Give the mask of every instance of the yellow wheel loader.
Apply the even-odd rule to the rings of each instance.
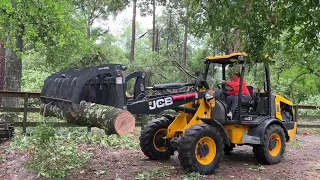
[[[252,146],[254,156],[259,163],[264,164],[275,164],[281,162],[285,153],[286,143],[294,139],[297,129],[297,124],[293,116],[293,103],[279,95],[272,93],[271,88],[269,65],[264,64],[265,73],[264,86],[263,91],[251,86],[247,86],[251,96],[250,102],[242,102],[241,98],[242,92],[242,84],[246,66],[247,53],[233,53],[233,54],[222,56],[210,56],[205,59],[205,63],[206,67],[203,73],[198,74],[197,79],[192,85],[194,87],[192,92],[164,95],[160,97],[145,99],[148,106],[141,105],[141,101],[133,103],[141,106],[139,113],[147,113],[147,111],[161,111],[167,109],[173,109],[178,112],[178,115],[163,115],[162,117],[151,120],[142,128],[140,139],[140,144],[142,152],[148,157],[153,160],[164,160],[168,159],[177,151],[181,166],[186,170],[199,172],[201,174],[211,174],[217,169],[224,153],[229,154],[235,146],[247,145]],[[206,80],[209,69],[212,64],[222,67],[222,80],[226,80],[226,68],[230,65],[237,64],[241,68],[238,106],[233,119],[228,119],[227,114],[227,110],[226,99],[228,88],[225,84],[218,84],[216,88],[210,89]],[[175,88],[170,84],[164,84],[160,88]]]
[[[262,164],[277,164],[283,159],[287,142],[294,139],[297,129],[297,124],[293,116],[292,102],[279,95],[272,93],[271,89],[270,74],[268,64],[265,64],[265,84],[263,90],[250,86],[248,88],[252,100],[248,102],[242,102],[242,84],[246,66],[247,53],[234,53],[226,56],[210,56],[205,59],[205,72],[196,74],[195,81],[187,83],[156,84],[151,87],[146,87],[146,73],[142,71],[125,75],[126,66],[119,64],[109,64],[79,69],[71,69],[56,73],[47,78],[41,93],[41,100],[44,105],[50,105],[65,110],[77,110],[81,101],[89,102],[123,109],[137,115],[144,114],[148,115],[161,113],[167,110],[175,110],[179,115],[165,114],[148,122],[142,129],[140,139],[141,150],[149,158],[155,160],[162,160],[169,159],[178,150],[180,164],[184,169],[205,174],[213,173],[220,163],[223,153],[229,154],[236,145],[252,145],[255,158]],[[208,71],[213,64],[222,68],[222,80],[226,80],[226,71],[229,66],[237,65],[241,68],[238,106],[232,119],[227,118],[227,110],[226,99],[228,88],[225,84],[219,84],[214,88],[210,88],[207,82]],[[128,81],[135,79],[132,96],[127,98]],[[159,91],[164,93],[153,95],[148,95],[148,91]],[[175,90],[186,89],[182,92]]]

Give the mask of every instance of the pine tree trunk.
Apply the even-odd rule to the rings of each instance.
[[[169,42],[171,35],[170,37],[171,33],[171,21],[172,17],[171,8],[169,11],[168,25],[168,29],[167,34],[168,32],[166,46],[167,56],[169,52]]]
[[[91,28],[90,17],[88,14],[87,21],[87,35],[89,38],[90,40],[91,38]]]
[[[184,43],[183,52],[183,65],[186,66],[187,62],[187,48],[188,32],[188,26],[187,22],[188,24],[187,19],[185,23],[184,34],[184,38],[183,45]]]
[[[159,30],[157,27],[156,32],[156,36],[155,47],[155,51],[158,52],[159,52]]]
[[[114,107],[91,103],[82,101],[79,106],[76,110],[71,108],[61,109],[55,106],[48,104],[41,104],[40,109],[40,114],[46,117],[56,117],[65,120],[69,123],[78,125],[82,126],[86,126],[97,127],[105,130],[108,135],[113,134],[124,135],[133,132],[135,126],[136,120],[134,116],[130,112],[120,109]]]
[[[137,0],[133,0],[133,9],[132,24],[132,34],[131,45],[130,60],[132,63],[134,60],[135,50],[136,30],[136,6]]]
[[[154,0],[152,0],[153,8],[153,27],[152,42],[152,51],[155,51],[155,41],[156,33],[155,24],[156,24],[155,20],[155,16],[156,4],[155,6],[156,1]]]

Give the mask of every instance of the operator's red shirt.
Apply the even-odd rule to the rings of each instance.
[[[239,94],[240,76],[239,78],[236,79],[236,80],[229,82],[231,81],[226,81],[226,82],[229,86],[233,87],[234,90],[232,91],[230,91],[232,90],[228,91],[228,95],[233,95],[238,96]],[[242,87],[242,95],[247,95],[251,96],[246,84],[246,82],[247,81],[243,80]]]

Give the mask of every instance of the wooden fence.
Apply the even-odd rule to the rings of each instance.
[[[11,97],[23,98],[23,106],[22,108],[10,107],[2,107],[0,108],[0,112],[22,112],[23,114],[22,122],[19,122],[15,121],[10,123],[14,123],[14,126],[23,128],[23,133],[26,133],[26,128],[29,127],[33,127],[37,126],[40,122],[27,122],[27,119],[28,113],[35,113],[40,111],[40,109],[38,108],[29,107],[29,99],[39,99],[40,97],[40,93],[28,92],[18,92],[0,91],[0,97],[4,98]],[[299,114],[299,110],[320,110],[320,107],[318,106],[298,105],[294,105],[294,115],[295,119],[298,123],[298,127],[305,128],[320,128],[320,124],[303,124],[299,123],[299,119],[302,118],[307,118],[311,116],[300,116]],[[77,125],[66,123],[68,122],[47,122],[50,124],[57,127],[82,127]],[[311,118],[315,118],[320,120],[320,116],[314,116]],[[143,123],[141,122],[137,122],[137,125],[141,125]],[[88,127],[88,131],[90,132],[92,128]]]

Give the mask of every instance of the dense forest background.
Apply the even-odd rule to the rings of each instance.
[[[146,70],[151,77],[149,83],[181,82],[190,80],[190,76],[185,73],[179,66],[183,67],[192,74],[203,69],[204,65],[202,61],[207,55],[219,55],[242,51],[249,53],[249,66],[246,78],[249,84],[258,86],[263,84],[263,67],[253,62],[268,61],[271,66],[273,91],[281,94],[292,100],[297,104],[320,105],[320,51],[319,38],[320,6],[318,1],[305,0],[292,2],[288,0],[278,1],[244,0],[238,1],[178,0],[174,1],[156,0],[74,0],[70,1],[62,0],[37,0],[31,1],[9,0],[1,0],[0,5],[0,89],[15,91],[40,91],[44,80],[52,73],[69,68],[82,67],[108,63],[120,63],[129,66],[128,73],[137,70]],[[114,18],[124,10],[130,8],[132,14],[122,24],[114,23]],[[214,67],[211,71],[212,78],[208,80],[213,84],[218,81],[219,67]],[[136,22],[136,17],[138,13],[142,16],[152,16],[152,22]],[[112,33],[106,26],[118,27],[117,33]],[[145,28],[144,23],[152,23],[152,29]],[[14,103],[9,101],[1,103],[6,105]],[[101,22],[108,24],[101,27]]]
[[[45,79],[52,74],[61,70],[113,63],[128,65],[127,73],[144,70],[149,74],[148,84],[191,81],[193,73],[204,70],[203,60],[208,56],[228,54],[234,52],[245,52],[249,53],[246,77],[247,84],[263,89],[264,80],[263,66],[256,62],[264,62],[270,65],[272,77],[272,90],[299,104],[320,106],[320,0],[302,0],[298,1],[288,0],[0,0],[0,90],[40,92]],[[63,178],[68,176],[72,179],[108,179],[112,177],[118,180],[122,178],[149,179],[155,177],[171,179],[177,177],[185,179],[200,179],[200,174],[182,172],[177,166],[166,163],[145,161],[140,150],[139,142],[140,126],[132,134],[124,137],[114,136],[106,136],[102,129],[82,127],[56,127],[47,122],[62,122],[57,118],[44,118],[38,113],[28,114],[28,122],[44,122],[35,127],[28,127],[25,135],[20,127],[16,127],[14,138],[8,141],[0,141],[0,176],[4,179],[43,179],[39,176]],[[257,164],[248,156],[249,151],[239,150],[246,155],[241,157],[237,163],[235,156],[225,162],[218,174],[209,177],[216,179],[230,178],[283,179],[297,179],[301,176],[316,180],[319,170],[317,151],[318,137],[312,133],[319,133],[319,129],[304,129],[299,127],[297,132],[304,133],[289,145],[287,161],[274,167],[268,167]],[[299,124],[303,115],[309,115],[305,125],[318,125],[317,121],[320,110],[299,110]],[[208,81],[211,87],[221,80],[221,70],[217,65],[210,69]],[[21,106],[17,98],[0,98],[0,107],[12,107]],[[0,115],[0,120],[23,119],[21,113],[11,117],[3,111]],[[124,11],[129,12],[123,21],[115,21]],[[40,104],[34,99],[28,102],[28,106],[32,107]],[[139,16],[147,17],[145,21],[138,21]],[[138,122],[146,121],[141,118]]]

